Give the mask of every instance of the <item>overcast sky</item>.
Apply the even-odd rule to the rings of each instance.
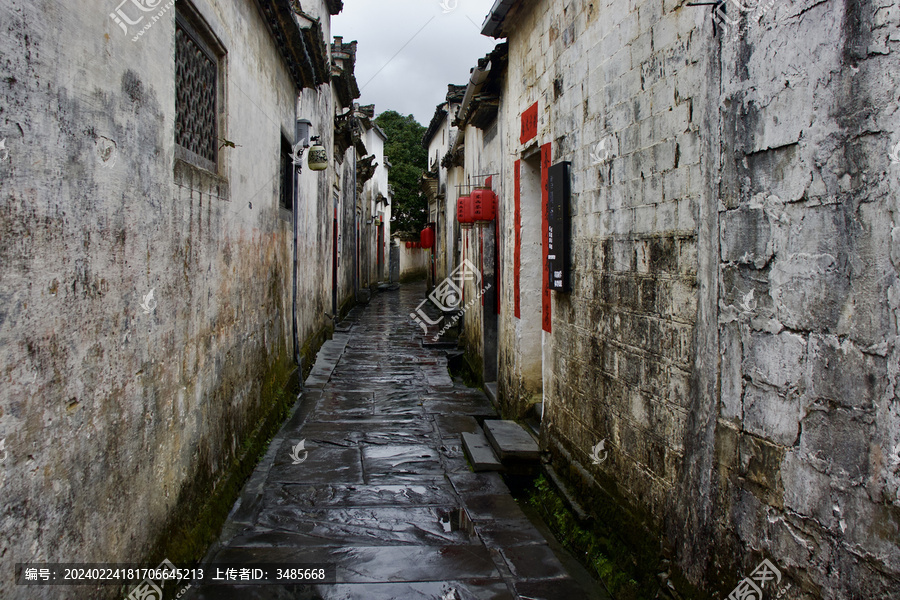
[[[444,100],[449,83],[466,84],[472,67],[501,41],[480,35],[481,26],[495,0],[344,0],[343,12],[332,19],[332,36],[343,36],[344,42],[359,41],[355,74],[362,93],[360,104],[375,104],[377,114],[391,109],[405,115],[412,113],[421,124],[427,126],[433,116],[436,105]]]

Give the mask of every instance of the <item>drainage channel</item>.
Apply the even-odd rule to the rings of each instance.
[[[546,539],[553,553],[571,575],[589,594],[584,600],[611,600],[612,596],[607,591],[603,583],[593,576],[579,559],[565,548],[549,525],[529,500],[534,489],[537,473],[530,475],[521,474],[513,475],[501,474],[511,492],[514,499],[531,523]]]

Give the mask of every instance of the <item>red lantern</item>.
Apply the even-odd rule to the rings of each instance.
[[[475,222],[474,215],[472,197],[470,196],[461,196],[457,202],[457,221],[464,227],[471,226]]]
[[[422,230],[420,237],[421,243],[422,248],[429,249],[434,246],[435,236],[434,229],[430,227],[426,227],[426,228]]]
[[[496,213],[497,196],[489,189],[478,189],[472,194],[473,214],[474,220],[478,222],[489,222],[494,220]]]
[[[407,249],[411,249],[413,247],[413,243],[411,241],[407,241],[406,243],[406,247]]]

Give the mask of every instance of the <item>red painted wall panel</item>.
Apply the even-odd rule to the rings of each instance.
[[[521,125],[520,142],[524,144],[526,142],[536,137],[538,128],[538,103],[536,102],[522,113],[521,120]]]

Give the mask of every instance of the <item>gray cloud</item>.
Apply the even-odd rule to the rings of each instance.
[[[356,77],[362,92],[361,104],[376,104],[376,111],[395,110],[403,114],[413,114],[420,123],[427,125],[434,112],[435,105],[443,100],[449,83],[465,84],[477,60],[492,50],[499,41],[480,35],[481,25],[494,2],[490,0],[344,0],[344,11],[332,19],[332,35],[343,36],[345,42],[358,41]]]

